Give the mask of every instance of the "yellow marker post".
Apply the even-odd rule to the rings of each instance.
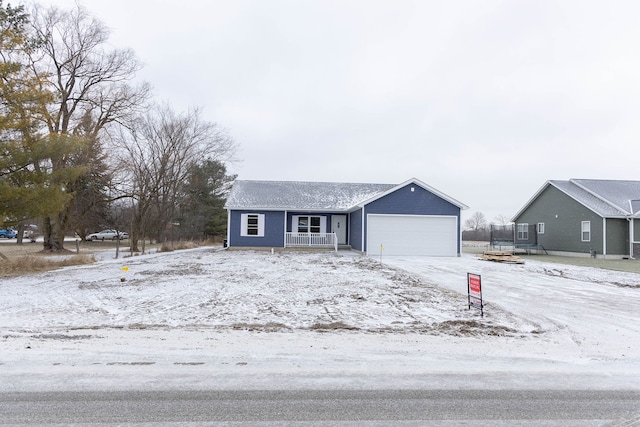
[[[129,268],[126,266],[124,266],[121,268],[124,273],[128,272]],[[121,282],[127,281],[126,280],[126,278],[124,276],[120,278]]]

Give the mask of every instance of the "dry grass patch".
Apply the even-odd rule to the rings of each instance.
[[[91,264],[95,262],[95,258],[91,255],[71,255],[59,257],[60,256],[34,255],[26,255],[0,261],[0,277],[14,276],[53,270],[64,267]]]
[[[161,247],[159,248],[159,252],[170,252],[176,250],[188,249],[192,249],[197,248],[201,246],[199,243],[191,241],[181,241],[177,242],[167,242],[163,243]]]
[[[329,323],[328,324],[322,323],[316,323],[310,326],[309,329],[312,330],[324,332],[324,331],[341,330],[359,330],[359,327],[352,326],[340,321]]]
[[[272,332],[278,332],[291,329],[285,325],[281,323],[273,322],[268,322],[264,324],[252,323],[235,323],[230,325],[231,328],[237,330],[257,331]]]

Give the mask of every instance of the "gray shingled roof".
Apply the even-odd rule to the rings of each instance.
[[[344,211],[354,208],[360,203],[375,197],[396,186],[392,184],[340,183],[326,182],[269,181],[236,180],[227,199],[225,207],[229,209],[257,209],[290,210],[327,210]]]
[[[640,200],[640,181],[608,180],[580,179],[572,179],[568,181],[553,180],[548,182],[567,194],[602,217],[624,217],[637,214],[637,210],[639,205],[636,201]],[[630,205],[630,200],[633,204],[633,211]]]

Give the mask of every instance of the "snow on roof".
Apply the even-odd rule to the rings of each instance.
[[[640,181],[608,180],[582,179],[572,179],[568,181],[551,180],[550,183],[602,217],[623,217],[636,213],[637,209],[632,209],[632,205],[637,208],[640,197]]]
[[[347,183],[327,182],[272,181],[236,180],[227,199],[226,208],[241,209],[266,209],[291,210],[295,209],[314,210],[349,210],[364,201],[372,198],[396,186],[395,184]]]
[[[635,213],[637,210],[631,210],[630,202],[640,201],[640,181],[620,180],[595,180],[577,179],[572,181],[593,193],[601,196],[617,208],[627,213]]]

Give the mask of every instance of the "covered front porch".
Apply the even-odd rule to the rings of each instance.
[[[315,233],[285,232],[285,248],[290,247],[310,247],[333,248],[336,252],[338,249],[338,238],[335,232],[327,233]]]
[[[343,214],[327,213],[288,212],[286,216],[286,226],[284,240],[284,248],[330,248],[337,251],[339,247],[347,244],[347,215]]]

